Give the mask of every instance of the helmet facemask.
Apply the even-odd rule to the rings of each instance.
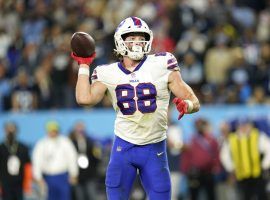
[[[115,50],[117,53],[123,56],[126,56],[134,60],[140,60],[147,54],[151,51],[151,46],[153,38],[152,31],[149,29],[147,24],[142,20],[138,18],[134,17],[130,17],[122,21],[116,30],[114,37],[116,49]],[[145,40],[141,41],[125,41],[125,38],[132,33],[133,35],[142,34],[143,34],[145,38]],[[130,48],[125,44],[130,43],[128,42],[135,43],[131,48]],[[143,45],[135,45],[139,43],[143,43]]]

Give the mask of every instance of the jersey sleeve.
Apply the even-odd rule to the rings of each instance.
[[[93,83],[97,82],[101,82],[105,84],[106,85],[108,84],[111,78],[112,74],[110,69],[112,69],[112,65],[100,65],[98,66],[94,69],[92,74],[91,77],[91,82]]]
[[[174,55],[168,52],[166,52],[166,62],[167,62],[166,64],[167,70],[172,71],[180,71],[180,68],[177,60]]]
[[[180,69],[177,60],[174,55],[168,52],[162,52],[154,54],[154,56],[160,66],[159,70],[158,70],[160,74],[159,75],[163,80],[164,82],[168,83],[169,77],[170,74],[174,71],[180,71]]]
[[[91,82],[93,83],[97,82],[101,82],[105,84],[107,81],[105,80],[109,80],[108,77],[109,76],[108,71],[106,66],[108,65],[100,65],[98,66],[94,69],[92,74],[91,77]]]
[[[160,59],[161,63],[163,63],[162,66],[163,64],[163,69],[165,69],[167,71],[180,71],[180,68],[177,60],[173,54],[169,52],[158,52],[160,53],[156,53],[154,56]]]

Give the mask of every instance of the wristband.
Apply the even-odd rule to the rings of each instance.
[[[87,75],[89,78],[90,75],[89,68],[81,67],[80,66],[78,73],[78,75]]]
[[[193,106],[194,108],[192,101],[188,100],[183,100],[188,104],[188,108],[187,113],[191,113],[193,110]]]

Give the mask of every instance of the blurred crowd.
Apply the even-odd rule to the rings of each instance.
[[[119,22],[128,16],[138,16],[145,20],[150,26],[154,33],[153,52],[168,51],[174,53],[180,64],[183,78],[195,91],[202,104],[269,104],[270,84],[270,0],[130,0],[0,0],[0,110],[27,111],[42,109],[76,108],[74,89],[77,76],[77,64],[70,59],[70,38],[75,31],[84,31],[95,37],[97,57],[93,66],[112,62],[116,60],[113,54],[114,42],[113,37],[114,31]],[[98,106],[106,106],[110,103],[105,98]]]

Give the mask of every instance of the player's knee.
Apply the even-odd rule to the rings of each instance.
[[[159,193],[168,192],[171,190],[171,186],[169,170],[166,168],[165,167],[162,171],[158,171],[154,174],[153,179],[153,188],[152,188],[154,191]]]
[[[105,181],[107,197],[108,200],[127,200],[128,198],[128,194],[127,192],[123,187],[122,179],[123,173],[121,166],[118,164],[109,164],[106,175],[106,179]]]
[[[106,175],[106,178],[105,183],[107,187],[110,187],[115,188],[120,186],[122,174],[122,170],[120,165],[113,164],[109,164]]]

